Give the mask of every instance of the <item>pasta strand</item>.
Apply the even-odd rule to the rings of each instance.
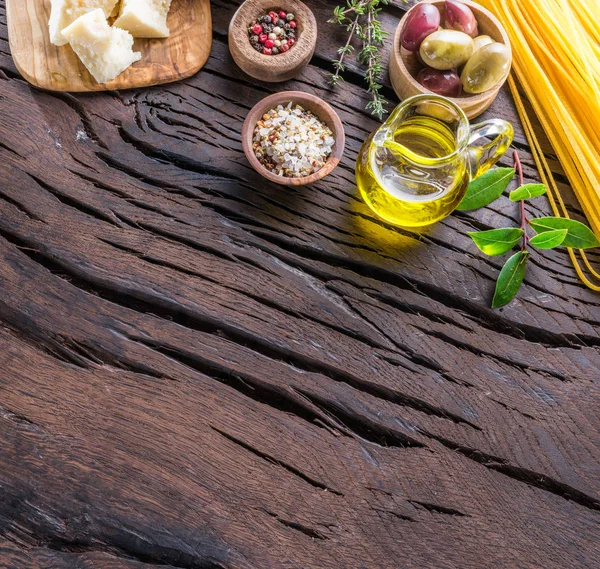
[[[530,105],[550,142],[589,223],[596,235],[600,235],[600,5],[597,0],[478,0],[500,19],[509,36],[513,52],[513,70]],[[554,215],[568,218],[569,214],[516,83],[511,75],[509,85],[541,178],[548,188],[548,196]],[[592,290],[600,291],[600,273],[595,269],[584,251],[569,249],[569,254],[579,278]]]

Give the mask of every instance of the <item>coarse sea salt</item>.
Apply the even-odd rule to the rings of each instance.
[[[253,133],[253,150],[260,163],[273,173],[279,176],[298,178],[308,176],[317,172],[323,167],[332,152],[335,141],[332,130],[311,112],[290,102],[287,106],[280,105],[264,114],[262,118],[257,124]]]

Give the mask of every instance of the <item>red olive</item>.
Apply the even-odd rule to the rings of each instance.
[[[456,97],[460,95],[462,91],[462,86],[460,78],[455,70],[440,70],[429,68],[423,68],[417,76],[418,83],[433,92],[443,96]]]
[[[401,34],[401,45],[407,50],[413,52],[418,51],[423,40],[430,34],[438,29],[441,19],[439,11],[433,4],[425,3],[416,5],[407,15]]]
[[[465,4],[456,0],[445,0],[445,26],[447,29],[451,29],[463,32],[474,38],[478,36],[478,27],[476,19],[470,8]]]

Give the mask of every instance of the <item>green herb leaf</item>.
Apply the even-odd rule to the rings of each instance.
[[[518,228],[504,228],[478,232],[469,232],[468,234],[473,240],[478,248],[485,254],[492,256],[502,255],[514,247],[519,241],[523,235],[523,230]]]
[[[498,277],[494,297],[492,303],[492,308],[498,308],[507,304],[515,297],[523,281],[526,271],[526,263],[528,255],[528,251],[520,251],[509,258],[502,269]]]
[[[557,230],[552,230],[540,233],[529,240],[529,243],[539,249],[552,249],[561,245],[564,241],[568,233],[567,229],[559,229]]]
[[[499,198],[514,176],[515,171],[514,168],[499,168],[489,171],[472,181],[469,185],[465,196],[457,209],[463,211],[478,209],[486,206]]]
[[[546,194],[547,189],[544,184],[525,184],[514,190],[510,192],[509,197],[510,201],[516,202],[524,200],[541,196]]]
[[[569,219],[556,217],[544,217],[530,220],[530,225],[534,228],[537,233],[541,233],[561,229],[567,229],[567,234],[562,244],[565,247],[584,249],[600,246],[600,242],[591,230],[585,225],[577,221]]]

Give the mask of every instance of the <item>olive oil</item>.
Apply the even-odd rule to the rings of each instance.
[[[382,218],[396,225],[407,227],[415,227],[429,225],[449,215],[462,200],[470,179],[466,154],[458,147],[457,134],[452,126],[439,118],[423,115],[414,115],[401,121],[386,131],[378,131],[367,139],[359,155],[356,170],[357,185],[367,204]]]

